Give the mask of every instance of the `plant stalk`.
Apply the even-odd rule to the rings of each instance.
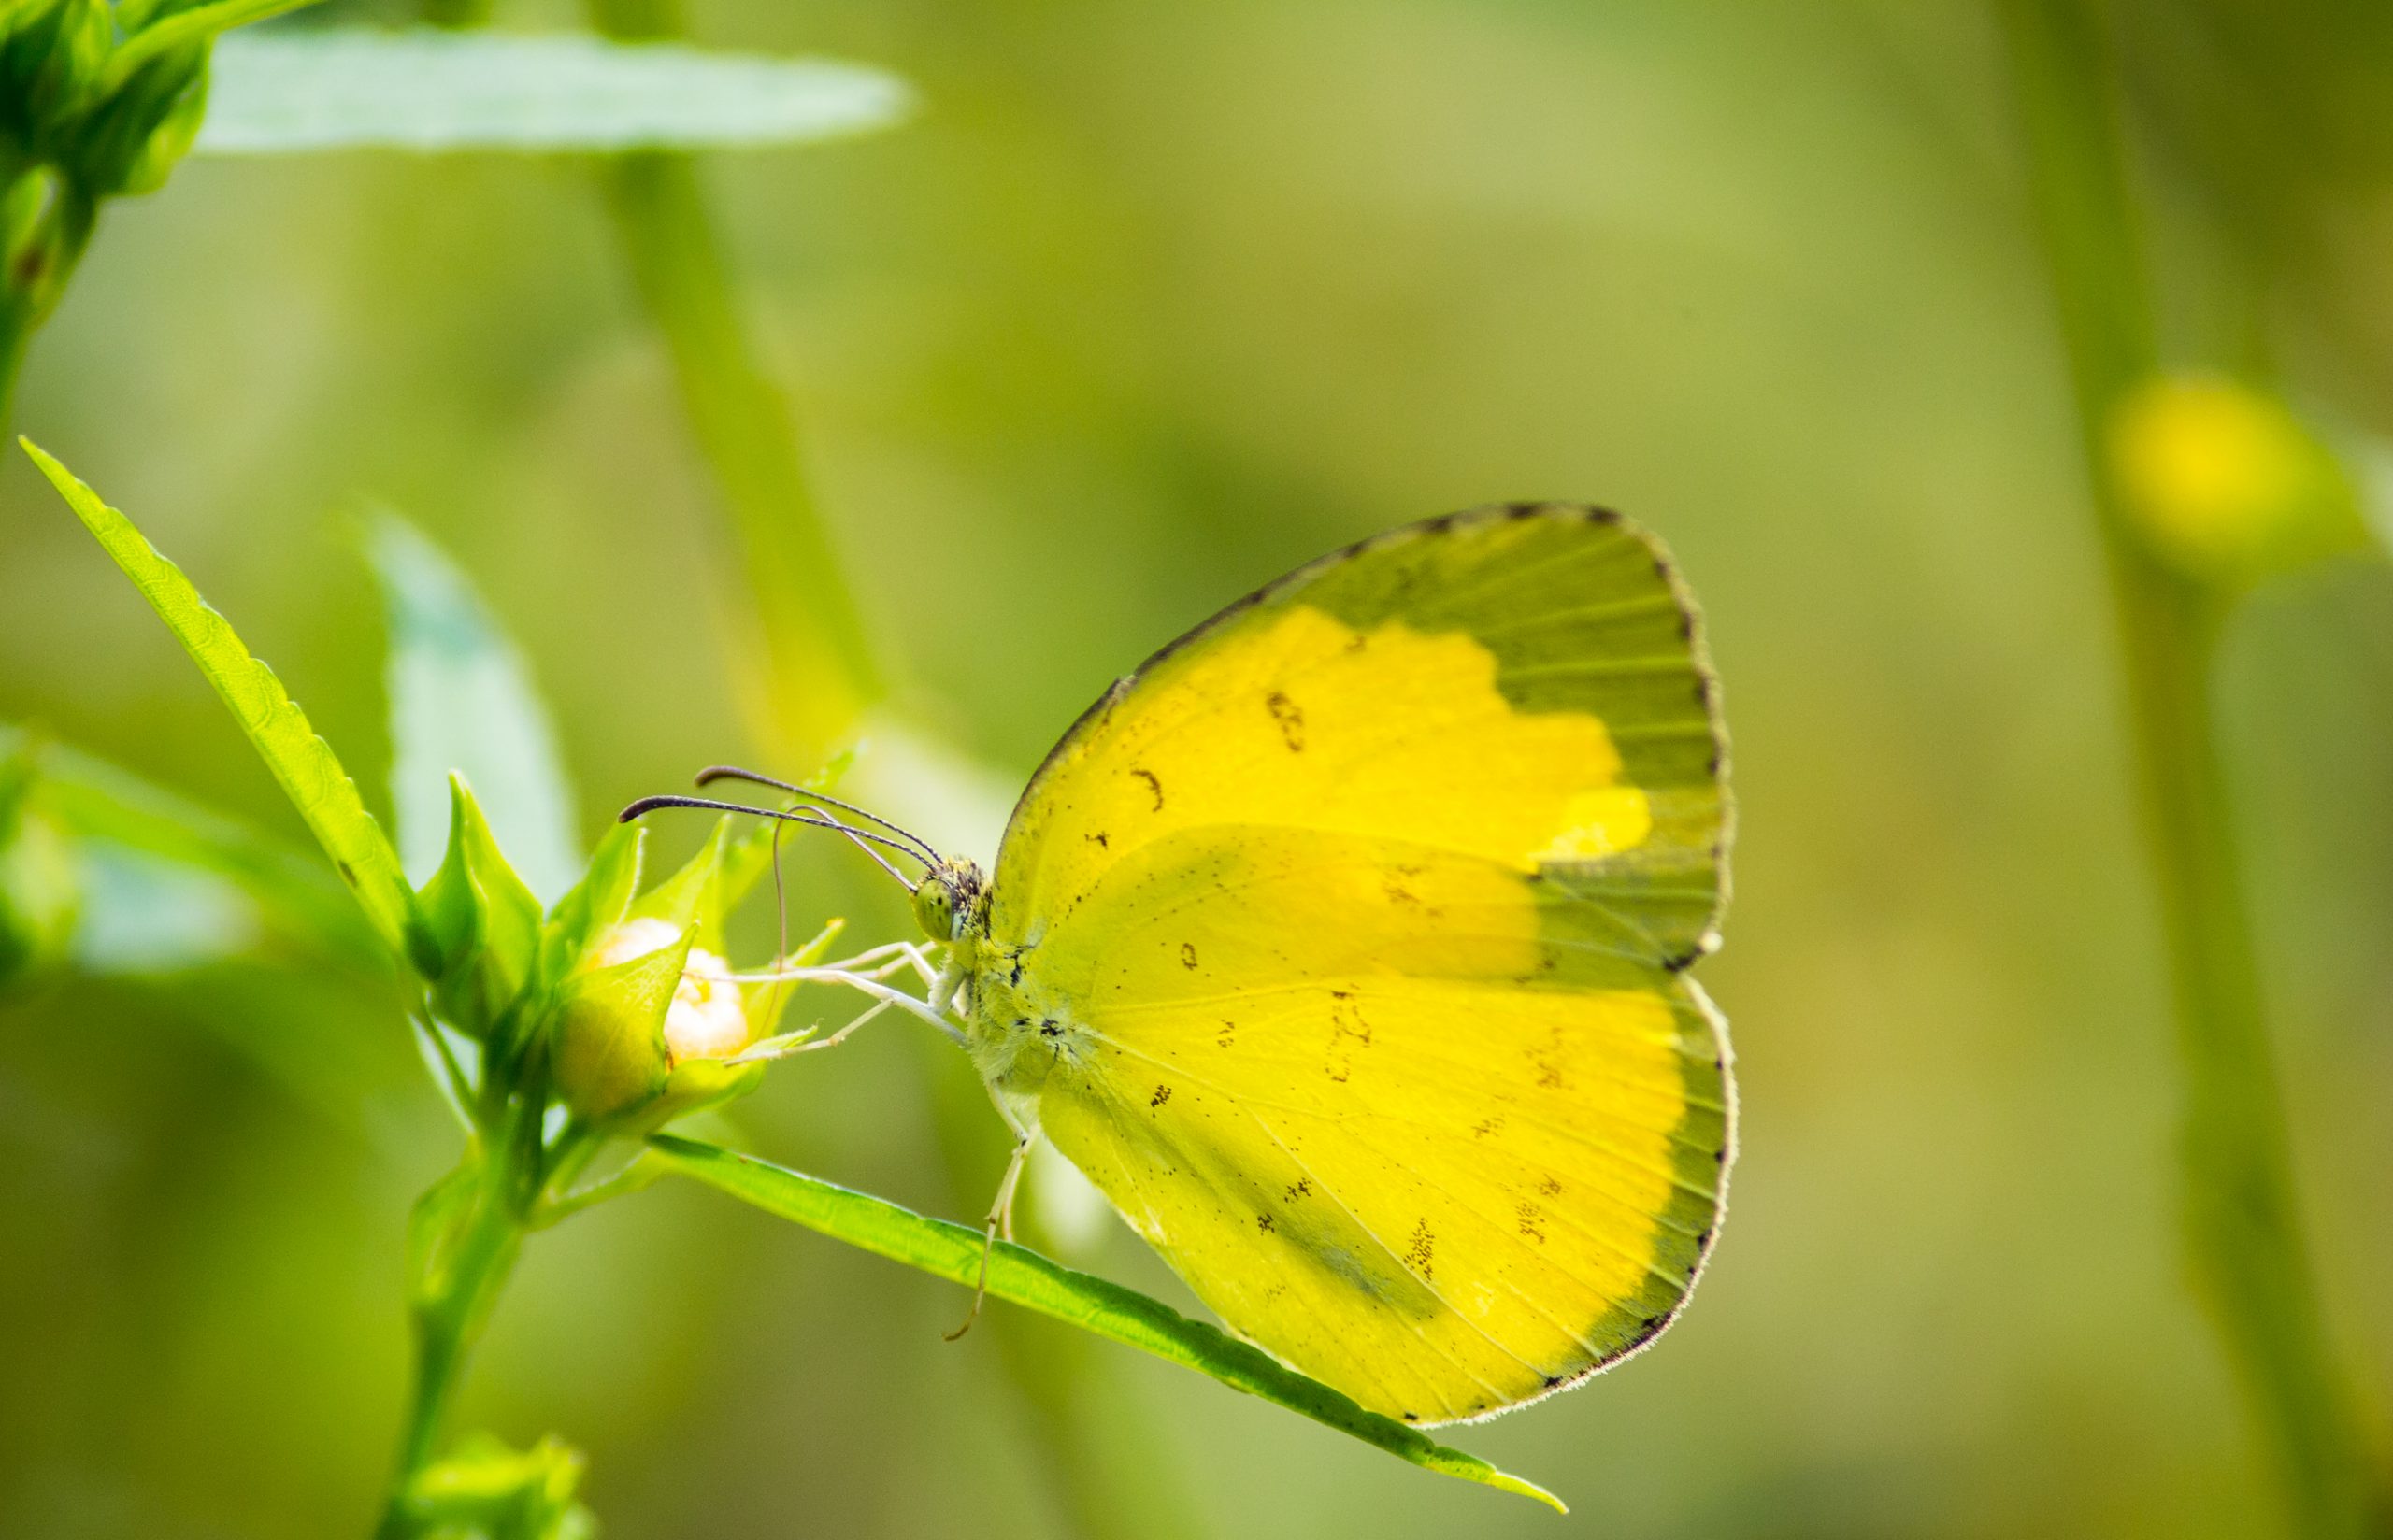
[[[419,1532],[413,1498],[418,1480],[437,1460],[448,1436],[463,1376],[492,1308],[520,1253],[525,1220],[510,1166],[494,1140],[490,1154],[474,1158],[451,1180],[469,1183],[462,1210],[444,1222],[436,1212],[414,1302],[415,1373],[395,1469],[377,1540],[406,1540]],[[444,1207],[447,1181],[426,1195],[426,1206]]]
[[[638,292],[670,352],[686,414],[733,525],[767,653],[762,688],[763,740],[795,764],[817,763],[852,731],[857,715],[882,692],[882,678],[862,615],[809,486],[792,412],[752,344],[727,257],[694,157],[681,152],[644,151],[609,157],[599,164],[604,192]],[[625,40],[674,37],[682,34],[679,0],[590,0],[588,10],[602,32]]]
[[[2115,612],[2145,840],[2159,900],[2185,1080],[2182,1134],[2183,1222],[2193,1280],[2222,1341],[2284,1491],[2294,1533],[2327,1540],[2388,1533],[2367,1434],[2329,1341],[2302,1233],[2287,1130],[2268,1036],[2257,956],[2233,841],[2233,814],[2216,743],[2211,692],[2212,663],[2228,601],[2161,563],[2132,527],[2107,472],[2106,433],[2114,403],[2158,367],[2152,299],[2137,242],[2107,46],[2097,13],[2079,0],[2005,0],[2002,7],[2037,212],[2057,304]]]
[[[759,741],[794,765],[814,764],[853,732],[859,716],[884,694],[886,677],[807,479],[791,409],[752,346],[695,159],[684,153],[641,152],[608,158],[600,169],[604,191],[639,293],[673,358],[683,406],[738,536],[751,599],[767,647]],[[1087,1536],[1143,1533],[1116,1465],[1138,1468],[1150,1498],[1160,1463],[1153,1458],[1104,1459],[1089,1449],[1102,1395],[1085,1362],[1067,1351],[1045,1356],[1011,1341],[1001,1361],[1010,1387],[1047,1434],[1060,1443],[1048,1465],[1069,1533]],[[587,11],[601,31],[623,39],[674,38],[685,34],[681,0],[587,0]],[[976,1097],[968,1109],[939,1115],[951,1178],[985,1177],[962,1130],[985,1128],[986,1104]],[[1111,1413],[1116,1444],[1141,1444],[1143,1429],[1125,1425]]]

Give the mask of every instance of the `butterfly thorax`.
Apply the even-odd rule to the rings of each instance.
[[[957,1005],[967,1025],[967,1047],[983,1078],[1002,1092],[1013,1097],[1034,1098],[1055,1069],[1077,1067],[1093,1048],[1093,1037],[1068,1000],[1042,981],[1035,965],[1035,947],[999,942],[981,929],[955,943],[969,951]]]
[[[987,882],[979,866],[967,861],[950,859],[925,876],[915,894],[916,916],[932,938],[949,943],[949,960],[939,992],[966,1021],[967,1048],[985,1081],[1010,1097],[1032,1099],[1058,1063],[1078,1064],[1089,1049],[1090,1036],[1061,995],[1042,985],[1030,962],[1035,947],[1000,941],[991,934]]]

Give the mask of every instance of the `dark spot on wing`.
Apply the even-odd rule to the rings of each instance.
[[[1497,1132],[1503,1127],[1504,1121],[1503,1117],[1497,1116],[1484,1119],[1473,1127],[1472,1133],[1475,1137],[1485,1137]]]
[[[1053,1017],[1041,1020],[1040,1028],[1041,1034],[1052,1038],[1062,1035],[1063,1029]]]
[[[1268,1212],[1257,1214],[1256,1219],[1259,1233],[1271,1233],[1275,1227],[1273,1217]]]
[[[1173,1090],[1167,1084],[1160,1084],[1155,1088],[1150,1102],[1151,1109],[1159,1107],[1169,1101]]]
[[[1515,1216],[1519,1233],[1541,1245],[1546,1239],[1543,1228],[1543,1216],[1535,1204],[1523,1202],[1516,1205]]]
[[[1563,1077],[1559,1069],[1550,1062],[1539,1061],[1537,1086],[1546,1089],[1557,1089],[1563,1086]]]
[[[1559,1194],[1562,1190],[1562,1185],[1558,1179],[1550,1175],[1540,1179],[1538,1185],[1538,1190],[1540,1194],[1550,1197]]]
[[[1404,1262],[1426,1280],[1434,1276],[1434,1252],[1436,1238],[1423,1217],[1418,1221],[1408,1241],[1403,1255]]]
[[[1153,811],[1160,812],[1164,806],[1164,791],[1159,779],[1153,772],[1142,768],[1133,768],[1129,774],[1144,780],[1148,785],[1154,799]]]
[[[1305,746],[1305,720],[1302,710],[1285,693],[1274,691],[1266,698],[1267,708],[1278,725],[1288,749],[1293,752],[1301,752]]]
[[[1102,848],[1110,848],[1110,841],[1107,834],[1103,830],[1084,834],[1084,840],[1097,844]]]
[[[1184,967],[1191,970],[1196,969],[1198,962],[1196,953],[1192,942],[1182,942],[1179,954]]]
[[[1311,1190],[1310,1178],[1299,1178],[1299,1180],[1286,1189],[1283,1197],[1284,1201],[1295,1202],[1309,1196]]]
[[[1225,1019],[1222,1024],[1222,1030],[1216,1039],[1217,1048],[1227,1048],[1233,1046],[1233,1038],[1237,1024],[1233,1021]]]
[[[340,861],[336,863],[339,875],[345,882],[353,886],[357,880],[355,873],[351,864],[345,861]]]

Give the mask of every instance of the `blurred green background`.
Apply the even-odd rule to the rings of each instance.
[[[535,1238],[468,1389],[467,1418],[520,1443],[554,1430],[590,1454],[587,1497],[612,1536],[1064,1534],[1094,1530],[1085,1485],[1111,1485],[1116,1533],[1202,1536],[2272,1534],[2279,1510],[2223,1360],[2183,1280],[2172,1156],[2177,1077],[2149,883],[2133,820],[2106,593],[1995,15],[1985,6],[1426,0],[779,4],[709,0],[691,19],[706,42],[868,61],[915,82],[920,116],[877,138],[707,163],[762,346],[791,393],[824,513],[911,712],[1016,780],[1111,677],[1227,600],[1319,551],[1394,523],[1501,497],[1589,498],[1628,510],[1669,539],[1706,606],[1736,745],[1738,904],[1705,980],[1734,1022],[1746,1120],[1730,1224],[1689,1317],[1655,1350],[1578,1391],[1453,1440],[1562,1491],[1573,1518],[1426,1475],[1191,1375],[1092,1343],[1077,1423],[1037,1416],[1005,1365],[1033,1325],[1002,1305],[953,1347],[959,1291],[674,1183]],[[522,642],[555,711],[587,824],[712,761],[754,757],[725,653],[741,644],[737,559],[585,162],[362,155],[186,164],[162,193],[117,205],[23,377],[15,421],[133,514],[276,668],[381,804],[381,636],[370,583],[337,515],[368,497],[407,511],[455,555]],[[0,1533],[50,1537],[361,1534],[377,1506],[403,1394],[402,1216],[457,1143],[386,994],[271,961],[148,982],[64,983],[0,1008]],[[2315,1],[2125,0],[2117,7],[2138,187],[2171,359],[2270,378],[2348,448],[2393,429],[2393,12]],[[2237,616],[2218,683],[2304,1204],[2329,1320],[2363,1397],[2383,1413],[2393,1360],[2393,577],[2351,561],[2273,584]],[[0,468],[0,712],[286,833],[299,825],[193,668],[26,463]],[[1003,1144],[942,1154],[979,1095],[964,1060],[892,1025],[781,1070],[735,1112],[744,1138],[788,1163],[948,1216],[979,1214]],[[854,863],[816,853],[798,872],[801,914],[845,910],[878,940],[900,917]],[[1184,1300],[1136,1238],[1111,1225],[1075,1261]],[[503,24],[574,25],[578,8],[501,1]]]

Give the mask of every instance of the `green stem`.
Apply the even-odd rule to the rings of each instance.
[[[15,306],[0,302],[0,429],[7,429],[12,419],[14,393],[30,342],[33,326],[31,320]]]
[[[735,529],[767,653],[763,697],[768,717],[762,736],[795,764],[815,763],[851,731],[857,714],[881,693],[882,681],[866,626],[809,487],[790,408],[751,343],[723,243],[691,155],[643,151],[601,162],[602,185],[638,291],[670,351],[684,408]],[[623,38],[666,38],[681,33],[679,0],[589,0],[589,12],[602,32]]]
[[[420,1529],[412,1499],[420,1476],[436,1462],[446,1440],[463,1375],[484,1324],[520,1251],[524,1224],[522,1198],[509,1163],[494,1145],[491,1156],[478,1157],[426,1196],[422,1219],[430,1230],[414,1305],[415,1374],[395,1469],[377,1540],[406,1540]],[[469,1191],[452,1194],[451,1184],[463,1182]]]
[[[2386,1532],[2367,1436],[2328,1341],[2300,1227],[2286,1127],[2268,1038],[2256,953],[2232,838],[2232,812],[2215,742],[2209,678],[2224,601],[2159,563],[2138,536],[2111,488],[2104,442],[2114,403],[2158,366],[2151,295],[2138,248],[2105,41],[2083,0],[2005,0],[2003,9],[2040,223],[2055,288],[2116,612],[2147,847],[2160,902],[2185,1082],[2183,1133],[2184,1221],[2193,1276],[2267,1444],[2299,1535],[2342,1538]]]

